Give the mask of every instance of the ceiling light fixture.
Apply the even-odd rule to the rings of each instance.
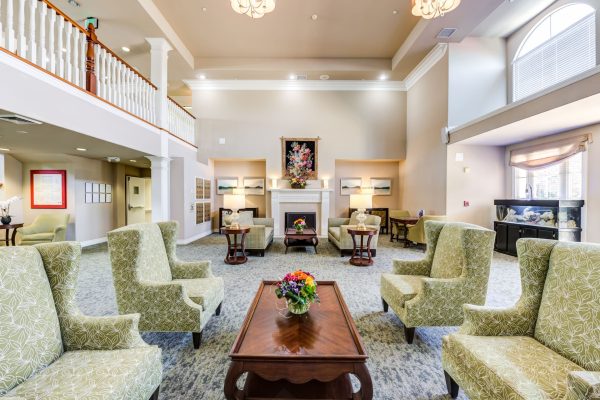
[[[136,163],[137,161],[133,159],[129,160],[131,163]]]
[[[322,74],[324,75],[320,75],[320,80],[329,80],[330,78],[330,76],[326,74]]]
[[[425,19],[433,19],[439,17],[443,17],[447,13],[457,8],[462,0],[412,0],[413,7],[412,10],[412,14],[416,16],[421,17]]]
[[[85,148],[76,148],[77,151],[84,152],[88,150]]]
[[[382,74],[378,77],[380,78],[378,79],[383,81],[388,79],[387,75],[383,74]]]
[[[317,14],[313,14],[311,17],[312,20],[315,21],[318,19],[318,15]]]
[[[298,76],[294,74],[290,74],[289,77],[290,80],[297,80],[298,78]]]
[[[231,5],[234,11],[240,14],[244,14],[254,19],[262,18],[266,14],[272,12],[275,8],[275,4],[276,0],[231,0]]]
[[[122,48],[123,51],[128,53],[129,52],[132,50],[128,47],[124,46]]]
[[[18,130],[20,131],[16,131],[16,133],[21,134],[26,134],[29,132],[22,130]]]
[[[0,151],[7,152],[8,152],[11,150],[7,148],[0,148]]]
[[[206,75],[202,74],[200,76],[199,74],[199,78],[200,80],[204,80],[206,79]]]

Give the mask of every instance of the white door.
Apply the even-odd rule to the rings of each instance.
[[[146,180],[147,179],[127,176],[126,179],[126,208],[127,206],[126,214],[127,216],[126,221],[128,225],[146,222],[146,196],[145,192],[146,186]]]

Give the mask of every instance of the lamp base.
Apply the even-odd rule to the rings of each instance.
[[[233,229],[238,229],[240,228],[239,221],[240,214],[236,211],[231,214],[231,223],[230,227]]]
[[[358,212],[357,217],[356,217],[358,222],[357,229],[362,230],[366,230],[366,227],[365,222],[367,218],[367,216],[365,213],[366,209],[359,209]]]

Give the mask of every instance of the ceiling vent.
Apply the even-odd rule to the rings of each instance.
[[[10,115],[0,115],[0,121],[10,122],[16,124],[20,125],[35,124],[40,124],[42,123],[33,119],[22,116],[20,115],[12,114]]]
[[[307,80],[307,75],[297,75],[296,80]]]
[[[455,28],[444,28],[438,33],[437,38],[440,39],[448,39],[458,30]]]

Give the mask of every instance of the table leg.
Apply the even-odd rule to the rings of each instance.
[[[230,365],[229,369],[227,373],[224,385],[224,392],[226,400],[243,400],[245,396],[244,392],[237,387],[237,382],[240,376],[245,372],[243,367],[243,363],[235,361],[232,361]]]
[[[351,259],[355,259],[356,258],[357,250],[357,245],[356,241],[355,236],[354,234],[351,234],[351,236],[353,243],[353,252],[351,258]]]
[[[245,247],[246,239],[246,233],[243,233],[241,237],[241,249],[242,253],[241,257],[243,261],[247,260]]]
[[[288,252],[288,238],[287,235],[284,239],[284,244],[286,248],[285,250],[285,254],[289,253]]]
[[[314,245],[315,254],[318,254],[317,248],[319,241],[317,237],[314,237],[313,240],[313,247]]]
[[[396,223],[390,223],[391,226],[389,227],[391,228],[390,235],[390,242],[393,242],[394,240],[394,228],[396,225]],[[396,232],[398,232],[398,228],[396,228]]]
[[[224,263],[229,263],[231,255],[231,239],[229,234],[225,234],[225,237],[226,235],[228,245],[227,246],[227,253],[224,261],[226,262]]]
[[[16,246],[16,237],[17,229],[15,229],[17,228],[13,229],[13,231],[11,239],[12,246]]]
[[[371,243],[373,236],[369,235],[367,242],[367,249],[369,264],[371,264],[373,263],[372,258],[371,247]]]
[[[408,240],[407,236],[408,234],[408,230],[407,223],[405,223],[403,224],[404,230],[404,235],[403,233],[404,239],[403,238],[404,243],[404,247],[408,247]]]
[[[359,258],[362,259],[364,258],[364,235],[361,235],[360,242],[360,251]]]
[[[8,228],[4,231],[6,231],[5,236],[5,244],[8,248],[9,244],[9,230]]]
[[[373,396],[373,389],[372,380],[369,372],[365,363],[360,364],[355,364],[354,375],[360,380],[361,386],[359,392],[353,394],[353,399],[372,400]]]
[[[236,233],[234,236],[234,243],[233,258],[234,262],[237,262],[238,258],[238,236]]]

